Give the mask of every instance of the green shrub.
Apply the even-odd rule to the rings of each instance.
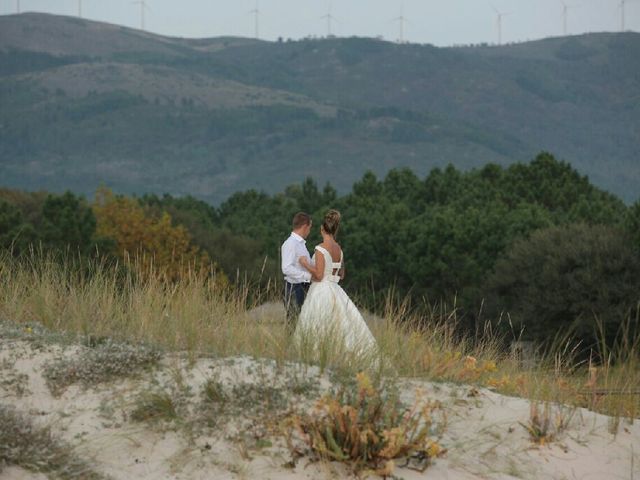
[[[640,299],[640,259],[628,235],[615,227],[596,225],[574,224],[563,227],[554,227],[537,231],[530,238],[518,241],[497,263],[493,274],[489,281],[491,296],[490,304],[493,309],[509,312],[515,324],[524,328],[524,334],[526,338],[543,342],[549,340],[549,335],[558,332],[565,332],[571,327],[575,337],[590,344],[601,339],[602,332],[608,343],[613,340],[626,319],[631,316]]]

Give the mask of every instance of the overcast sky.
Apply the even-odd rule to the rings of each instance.
[[[394,19],[402,15],[408,20],[404,25],[404,36],[406,41],[444,46],[484,42],[497,43],[498,34],[496,9],[506,14],[502,19],[502,42],[524,41],[563,34],[563,0],[334,0],[259,0],[259,37],[273,41],[279,37],[299,39],[310,35],[323,36],[327,34],[327,20],[322,18],[330,11],[336,20],[332,23],[333,33],[339,36],[381,36],[389,40],[397,40],[400,35],[400,22]],[[145,15],[146,30],[170,36],[205,37],[227,35],[254,37],[254,16],[250,12],[256,8],[256,0],[146,0],[149,8]],[[602,31],[619,31],[621,27],[621,15],[620,0],[564,0],[567,5],[575,7],[568,9],[567,28],[569,34]],[[138,28],[140,27],[140,7],[129,0],[82,0],[83,17]],[[0,0],[0,14],[16,13],[18,1],[22,11],[35,11],[78,16],[78,0]],[[626,0],[625,30],[640,31],[640,0]]]

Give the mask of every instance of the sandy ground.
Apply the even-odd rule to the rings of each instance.
[[[332,386],[331,378],[312,367],[293,365],[278,368],[273,362],[246,358],[200,359],[192,362],[180,355],[164,355],[160,367],[133,379],[122,379],[87,389],[72,384],[58,398],[52,395],[42,375],[44,366],[62,356],[72,357],[82,352],[82,347],[65,348],[55,345],[35,348],[31,342],[0,337],[0,403],[13,405],[39,425],[48,425],[62,439],[72,445],[77,455],[90,461],[97,471],[115,479],[271,479],[275,480],[349,478],[349,473],[342,465],[299,459],[293,468],[286,465],[292,458],[283,440],[257,420],[269,416],[277,424],[278,410],[264,410],[265,393],[281,390],[285,395],[278,398],[284,408],[310,409],[317,398]],[[581,409],[574,410],[568,429],[553,443],[543,446],[533,445],[521,423],[528,423],[531,405],[527,400],[503,396],[489,390],[449,384],[407,381],[401,384],[403,399],[411,403],[419,390],[442,402],[449,419],[441,444],[449,451],[423,473],[398,467],[394,475],[405,480],[424,479],[440,480],[449,479],[527,479],[640,480],[640,422],[621,421],[616,435],[611,434],[613,419]],[[182,419],[171,422],[133,422],[130,415],[141,392],[160,390],[172,392],[181,399]],[[224,413],[202,416],[201,390],[210,378],[237,395]],[[10,466],[0,473],[2,479],[40,480],[47,477]],[[282,386],[297,385],[296,394]]]

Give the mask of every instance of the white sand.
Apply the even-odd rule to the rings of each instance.
[[[96,470],[115,479],[313,479],[346,478],[349,474],[342,465],[313,463],[303,457],[292,470],[283,465],[292,459],[281,438],[271,436],[250,414],[219,418],[214,426],[205,426],[202,420],[190,425],[135,423],[128,418],[139,392],[162,387],[166,390],[182,384],[182,391],[192,391],[185,396],[184,410],[191,419],[200,410],[200,391],[205,381],[213,376],[228,388],[234,385],[247,384],[277,387],[286,378],[297,378],[298,383],[308,380],[318,388],[314,395],[286,398],[297,408],[310,408],[316,398],[332,384],[314,368],[291,365],[285,373],[269,361],[255,361],[247,358],[201,359],[192,364],[176,355],[162,359],[162,367],[136,380],[120,380],[87,390],[72,385],[59,397],[52,396],[42,376],[43,366],[57,355],[77,355],[79,349],[54,347],[34,350],[29,342],[0,339],[0,376],[6,380],[24,374],[29,378],[18,391],[14,384],[0,382],[0,400],[26,413],[39,425],[49,425],[64,440],[75,447],[76,454],[90,461]],[[530,404],[527,400],[503,396],[481,388],[478,396],[469,397],[471,387],[408,381],[402,387],[403,399],[410,403],[418,390],[426,391],[429,397],[440,400],[444,404],[448,417],[448,426],[441,443],[449,452],[423,473],[399,467],[394,474],[405,479],[533,479],[640,480],[640,422],[621,421],[617,436],[610,433],[611,418],[581,409],[575,411],[569,429],[556,441],[544,447],[532,445],[522,424],[529,420]],[[42,480],[45,476],[10,467],[0,474],[1,479]]]

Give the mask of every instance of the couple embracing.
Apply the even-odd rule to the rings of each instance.
[[[315,247],[313,258],[309,253],[306,246],[306,240],[312,228],[312,219],[308,214],[301,212],[296,214],[293,219],[291,236],[282,244],[282,270],[285,281],[284,300],[287,316],[287,329],[297,342],[304,340],[318,343],[322,341],[340,341],[347,350],[356,353],[373,352],[376,348],[376,342],[359,311],[339,284],[340,280],[344,278],[344,256],[336,237],[340,226],[341,216],[337,210],[329,210],[325,215],[320,228],[323,242]]]

